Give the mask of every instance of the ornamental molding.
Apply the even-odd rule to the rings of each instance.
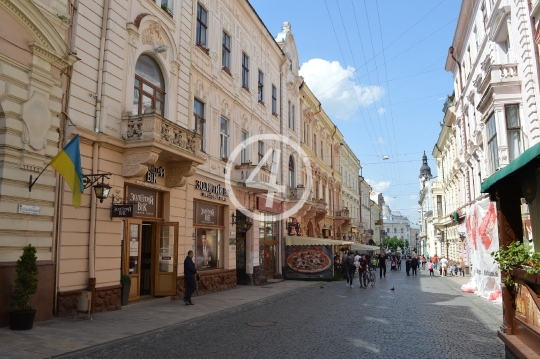
[[[184,161],[186,162],[174,163],[167,165],[166,186],[169,187],[183,187],[187,182],[187,178],[193,176],[196,172],[198,163],[191,161]]]
[[[129,178],[140,177],[144,175],[148,172],[148,166],[155,164],[159,157],[160,151],[153,150],[137,149],[137,151],[129,152],[124,155],[124,161],[122,171],[122,177]]]

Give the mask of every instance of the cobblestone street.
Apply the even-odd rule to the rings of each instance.
[[[248,358],[389,358],[397,356],[405,358],[503,358],[503,346],[495,332],[503,320],[500,307],[471,294],[462,293],[459,284],[451,278],[430,278],[424,270],[416,277],[406,277],[404,271],[389,272],[386,279],[378,279],[374,289],[347,288],[344,282],[316,283],[245,305],[172,326],[65,355],[63,358]],[[197,310],[197,304],[189,310]]]

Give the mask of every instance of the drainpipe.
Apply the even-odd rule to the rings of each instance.
[[[465,153],[467,149],[466,119],[466,115],[463,111],[463,86],[462,79],[461,64],[454,55],[454,48],[452,45],[449,49],[449,52],[452,58],[458,65],[459,76],[460,82],[460,93],[461,91],[460,98],[461,105],[463,120],[463,135],[464,145],[463,148]],[[467,181],[466,179],[467,188],[468,200],[471,201],[471,196],[469,174],[470,171],[467,165]]]
[[[101,30],[100,50],[99,57],[98,69],[97,86],[96,96],[95,113],[95,132],[101,132],[101,114],[102,98],[103,76],[104,57],[107,27],[109,7],[109,0],[104,0],[103,5],[102,25]]]

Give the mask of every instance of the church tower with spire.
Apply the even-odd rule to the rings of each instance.
[[[424,152],[422,159],[422,165],[420,169],[419,182],[420,180],[420,188],[423,188],[425,180],[426,181],[430,181],[433,177],[431,173],[431,170],[427,162],[427,157],[425,151]]]

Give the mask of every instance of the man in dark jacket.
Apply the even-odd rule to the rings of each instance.
[[[187,305],[191,305],[195,304],[191,301],[191,297],[197,288],[196,284],[195,275],[198,275],[197,270],[193,261],[194,251],[190,250],[184,262],[185,290],[185,296],[183,300]]]
[[[420,263],[417,255],[415,254],[412,259],[411,262],[412,276],[416,276],[417,274],[417,268],[418,268]]]
[[[354,254],[351,250],[348,254],[346,262],[347,276],[347,282],[351,289],[353,286],[353,282],[354,276],[356,269],[356,267],[354,263]]]
[[[386,273],[387,261],[388,258],[384,251],[383,251],[377,256],[377,260],[378,266],[380,270],[380,278],[386,277]]]

